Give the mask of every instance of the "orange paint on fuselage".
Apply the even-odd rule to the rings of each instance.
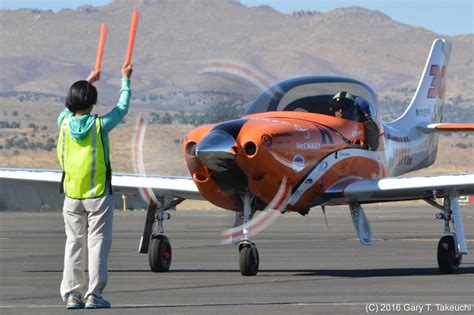
[[[279,188],[283,178],[287,177],[287,185],[294,188],[302,182],[308,175],[323,159],[336,151],[353,147],[355,143],[361,142],[364,137],[364,125],[360,123],[326,115],[300,112],[292,112],[278,111],[250,115],[240,118],[245,121],[236,137],[237,149],[235,156],[235,164],[247,176],[248,184],[248,189],[258,200],[257,207],[262,208],[272,200]],[[371,178],[383,176],[386,172],[383,167],[377,160],[361,157],[354,157],[335,163],[332,167],[327,169],[323,176],[304,193],[296,204],[287,206],[288,211],[301,211],[309,206],[314,198],[333,184],[347,177]],[[213,178],[213,171],[208,169],[198,158],[189,154],[186,149],[190,143],[197,143],[211,131],[216,125],[207,125],[190,132],[184,143],[185,149],[185,157],[188,168],[198,188],[205,198],[217,206],[236,211],[241,211],[242,204],[238,202],[239,197],[227,194],[221,190]]]

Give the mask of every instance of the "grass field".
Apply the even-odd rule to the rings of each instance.
[[[42,168],[54,169],[58,168],[55,147],[55,143],[49,146],[51,150],[47,151],[44,146],[57,138],[56,116],[63,108],[63,104],[53,101],[49,104],[42,102],[21,102],[13,99],[3,99],[0,114],[0,121],[21,123],[20,128],[0,128],[0,167],[9,167]],[[145,170],[151,174],[174,175],[188,176],[184,161],[181,142],[189,131],[196,127],[192,125],[174,124],[167,125],[157,124],[149,124],[145,136],[143,151]],[[434,165],[429,168],[413,173],[413,175],[421,175],[445,173],[457,173],[472,172],[474,163],[474,138],[472,134],[460,133],[459,134],[445,135],[440,136],[438,155],[437,160]],[[153,110],[147,109],[134,108],[132,103],[131,109],[124,122],[110,133],[111,151],[111,160],[114,171],[119,172],[133,172],[132,147],[138,116],[148,117]],[[95,112],[100,114],[109,111],[111,107],[97,106]],[[33,147],[42,142],[43,148],[32,149],[27,147]],[[10,148],[5,148],[8,140],[15,145]]]

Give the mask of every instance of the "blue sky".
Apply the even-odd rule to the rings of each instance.
[[[287,13],[296,10],[315,10],[325,12],[340,7],[354,6],[355,5],[370,9],[382,11],[393,19],[403,23],[420,26],[440,34],[447,35],[454,35],[474,33],[474,1],[470,0],[316,0],[241,0],[241,3],[250,6],[265,4],[270,5],[279,11]],[[111,0],[0,0],[1,8],[4,9],[29,8],[50,9],[57,11],[63,8],[74,8],[80,5],[89,4],[96,5],[103,5],[112,2]]]

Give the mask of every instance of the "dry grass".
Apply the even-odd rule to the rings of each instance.
[[[188,176],[182,152],[182,146],[180,142],[193,127],[189,125],[155,125],[148,125],[144,142],[143,154],[145,168],[148,174]],[[63,104],[53,103],[46,105],[29,102],[20,103],[15,100],[2,105],[0,120],[15,121],[21,122],[22,129],[0,129],[0,145],[4,144],[6,138],[15,136],[25,137],[30,141],[44,141],[51,137],[57,139],[56,115],[63,109]],[[453,173],[468,173],[473,171],[474,159],[473,155],[474,136],[465,134],[459,134],[450,136],[440,136],[438,156],[435,164],[429,168],[414,172],[409,175],[413,176]],[[110,133],[111,151],[110,157],[114,172],[133,172],[132,147],[137,118],[141,115],[146,117],[150,111],[146,110],[132,109],[126,119],[126,123],[119,126]],[[0,149],[0,167],[37,168],[55,169],[59,168],[55,150],[50,152],[43,150],[18,150],[17,155],[13,152],[17,149]],[[215,209],[213,205],[207,202],[195,201],[185,201],[178,209]],[[33,132],[31,128],[26,127],[32,122],[40,126],[46,126],[47,130],[40,130]],[[460,142],[468,145],[468,149],[463,149],[456,146]],[[97,112],[102,113],[110,109],[98,107]],[[13,111],[18,111],[17,117],[12,115]],[[24,117],[29,114],[31,118]]]
[[[187,125],[166,125],[150,124],[146,131],[143,150],[144,164],[147,173],[154,174],[187,176],[182,150],[182,141],[186,135],[195,126]],[[14,121],[21,122],[21,129],[0,129],[0,145],[4,144],[6,139],[14,136],[25,137],[32,142],[45,142],[49,138],[57,139],[56,116],[62,110],[63,104],[53,103],[46,105],[33,102],[19,102],[13,99],[2,105],[0,112],[0,120]],[[429,168],[412,173],[416,175],[427,175],[445,173],[464,173],[473,171],[474,159],[474,136],[466,134],[457,134],[450,136],[440,136],[438,156],[434,165]],[[115,172],[133,172],[132,147],[137,119],[141,115],[145,117],[150,114],[150,110],[136,109],[132,108],[126,119],[126,123],[120,125],[110,133],[111,151],[110,159]],[[0,167],[54,168],[58,168],[55,149],[50,152],[43,150],[22,150],[14,149],[0,149]],[[39,130],[35,132],[27,127],[31,122],[41,127],[46,126],[48,130]],[[95,112],[103,113],[111,109],[99,106]],[[465,149],[455,146],[460,143],[465,143],[469,147]],[[12,115],[13,111],[18,112],[17,116]],[[14,155],[15,150],[19,152]],[[31,118],[26,117],[29,114]]]

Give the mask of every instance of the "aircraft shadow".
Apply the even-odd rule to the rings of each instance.
[[[442,275],[438,268],[384,268],[382,269],[337,269],[303,270],[299,271],[294,275],[309,276],[320,276],[343,277],[355,278],[378,277],[389,277],[412,276],[425,276]],[[470,274],[474,273],[474,267],[461,268],[457,271],[456,275],[465,274]]]
[[[426,276],[441,275],[440,271],[436,268],[383,268],[381,269],[263,269],[259,271],[258,275],[263,276],[270,276],[274,273],[281,274],[288,274],[288,276],[318,276],[341,277],[356,278],[379,277],[417,276]],[[190,274],[209,273],[213,274],[224,273],[238,273],[239,269],[172,269],[167,273],[171,274],[178,273]],[[111,273],[150,273],[150,269],[113,269],[108,271]],[[461,267],[455,275],[470,274],[474,274],[474,267]],[[61,273],[63,270],[27,270],[28,273]]]

